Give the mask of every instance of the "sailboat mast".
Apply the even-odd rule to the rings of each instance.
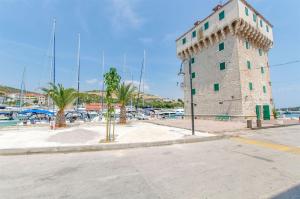
[[[145,88],[145,75],[146,61],[146,52],[144,49],[143,63],[143,85],[142,83],[143,87],[143,105],[144,107],[144,102]]]
[[[126,54],[124,54],[123,61],[123,80],[125,83],[126,77]]]
[[[102,114],[103,112],[104,106],[103,108],[104,104],[104,63],[105,65],[104,60],[104,50],[102,53],[102,87],[101,96],[102,94],[101,101],[101,110]]]
[[[25,66],[23,71],[22,78],[20,89],[19,103],[19,107],[21,111],[23,104],[24,93],[25,87],[25,76],[26,68]]]
[[[56,19],[54,19],[53,24],[53,44],[52,61],[53,77],[52,81],[53,79],[53,85],[56,85],[56,62],[55,58],[56,48],[56,34],[55,36],[56,30]],[[53,109],[53,113],[55,109],[55,107],[54,102],[52,101],[53,107],[52,107]],[[49,96],[48,97],[49,99]]]
[[[79,100],[80,84],[80,34],[78,34],[78,46],[77,61],[77,96],[78,94],[77,101],[77,112],[79,108]]]
[[[56,83],[56,64],[55,55],[56,51],[55,53],[56,49],[56,40],[55,42],[56,38],[55,32],[56,30],[56,19],[54,19],[53,26],[53,62],[52,60],[53,68],[53,82],[54,86]]]

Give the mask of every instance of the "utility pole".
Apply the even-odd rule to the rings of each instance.
[[[194,122],[194,110],[193,95],[193,91],[192,76],[192,71],[191,67],[192,61],[191,57],[189,57],[189,74],[190,84],[190,88],[191,104],[191,109],[192,125],[192,135],[195,135]]]
[[[195,119],[194,114],[194,110],[193,95],[193,91],[192,74],[192,69],[191,67],[192,63],[192,59],[190,56],[188,59],[184,59],[181,64],[180,70],[178,74],[179,75],[185,75],[185,73],[183,71],[183,65],[185,61],[188,61],[188,66],[189,76],[190,90],[191,102],[190,107],[191,105],[191,114],[192,130],[192,135],[195,135],[194,120]]]

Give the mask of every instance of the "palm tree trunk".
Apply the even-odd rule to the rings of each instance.
[[[126,109],[125,105],[123,105],[121,106],[120,115],[120,124],[126,124]]]
[[[60,110],[57,112],[56,119],[56,127],[60,128],[62,127],[66,127],[66,122],[64,112],[64,110]]]

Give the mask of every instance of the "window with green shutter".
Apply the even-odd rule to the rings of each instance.
[[[196,89],[192,89],[192,95],[195,95],[196,93]]]
[[[261,67],[261,73],[264,74],[264,67]]]
[[[252,91],[253,89],[253,85],[250,81],[249,86],[249,90]]]
[[[223,20],[225,17],[225,11],[223,11],[219,13],[219,20]]]
[[[253,17],[253,21],[256,22],[257,20],[257,16],[254,12]]]
[[[192,37],[195,38],[196,36],[196,31],[193,31],[192,33]]]
[[[246,46],[246,49],[250,49],[250,45],[248,41],[245,42]]]
[[[249,61],[247,61],[247,68],[250,69],[251,69],[251,62]]]
[[[193,56],[191,59],[191,64],[194,64],[195,62],[195,58]]]
[[[262,49],[259,49],[259,55],[262,56]]]
[[[186,38],[183,38],[182,40],[182,44],[185,44],[186,42]]]
[[[267,24],[266,29],[266,31],[269,32],[269,26]]]
[[[266,86],[263,86],[263,93],[266,93]]]
[[[219,51],[220,51],[224,50],[225,46],[223,41],[222,43],[219,44]]]
[[[215,84],[214,85],[214,91],[219,91],[219,84],[217,83]]]
[[[209,22],[206,22],[204,25],[204,29],[207,30],[209,27]]]
[[[260,21],[260,26],[263,27],[263,22],[261,18]]]
[[[223,62],[219,64],[220,70],[225,70],[226,66],[225,62]]]
[[[196,76],[195,72],[192,72],[192,78],[195,78]]]
[[[246,6],[245,8],[245,12],[246,16],[249,16],[249,10]]]

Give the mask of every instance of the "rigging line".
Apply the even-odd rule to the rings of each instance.
[[[274,67],[279,66],[288,65],[296,63],[299,63],[300,61],[300,60],[294,60],[296,61],[291,61],[284,63],[272,65],[269,67],[273,67],[276,66]]]
[[[43,62],[42,71],[41,75],[39,77],[38,86],[39,87],[34,90],[38,90],[41,89],[42,85],[42,84],[46,83],[43,81],[42,83],[42,79],[48,79],[48,77],[46,78],[44,77],[46,70],[48,74],[49,71],[47,69],[49,66],[49,60],[51,63],[50,57],[51,59],[51,48],[53,40],[52,41],[53,30],[52,28],[50,35],[49,34],[49,39],[50,37],[48,47],[45,54],[44,53],[44,58]],[[50,76],[51,78],[52,67],[50,63]],[[45,82],[48,83],[48,81]],[[51,82],[51,79],[50,80]]]

